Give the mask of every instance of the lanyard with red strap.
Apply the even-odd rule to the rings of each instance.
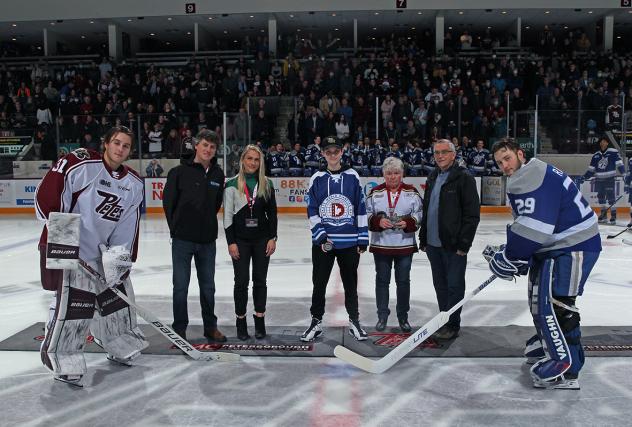
[[[253,217],[253,208],[257,194],[258,188],[258,183],[254,186],[252,198],[250,196],[248,188],[246,184],[244,182],[244,191],[248,206],[250,210],[250,216]]]
[[[391,197],[391,193],[389,189],[387,187],[387,195],[389,211],[389,217],[393,217],[395,212],[395,209],[399,200],[399,199],[401,192],[401,185],[400,185],[397,190],[394,200],[392,201]]]

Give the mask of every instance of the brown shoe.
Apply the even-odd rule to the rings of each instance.
[[[226,342],[227,340],[226,336],[220,332],[216,327],[215,329],[209,330],[205,330],[204,335],[208,340],[218,342]]]
[[[460,330],[449,327],[446,326],[445,329],[437,331],[434,335],[433,333],[433,338],[441,340],[451,340],[457,338],[459,335],[459,331]]]

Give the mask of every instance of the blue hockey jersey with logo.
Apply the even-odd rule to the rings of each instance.
[[[592,156],[590,164],[584,177],[587,179],[592,177],[594,175],[596,179],[601,180],[601,179],[614,178],[619,172],[622,176],[625,172],[624,164],[617,150],[613,148],[607,148],[605,152],[598,151]]]
[[[368,246],[368,226],[364,194],[357,171],[343,168],[335,173],[328,171],[320,171],[311,176],[309,187],[308,214],[312,235],[312,244],[317,245],[322,244],[328,239],[333,242],[334,248],[339,249],[357,246]]]
[[[597,217],[590,206],[571,179],[565,173],[550,165],[537,159],[532,159],[507,179],[507,194],[511,204],[514,221],[507,229],[506,255],[511,259],[528,260],[533,254],[559,250],[566,252],[579,251],[601,251],[601,242],[599,234]]]

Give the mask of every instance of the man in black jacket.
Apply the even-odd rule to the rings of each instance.
[[[419,235],[421,250],[426,252],[431,265],[433,280],[440,311],[447,311],[464,297],[465,289],[465,273],[467,261],[467,254],[472,244],[480,218],[480,204],[475,181],[466,169],[461,167],[455,162],[456,154],[455,146],[449,140],[441,139],[434,144],[434,155],[437,167],[427,179],[423,203],[423,215]],[[436,333],[435,337],[441,339],[452,339],[457,337],[460,326],[460,308],[450,318],[447,324]]]
[[[200,291],[200,300],[204,330],[204,334],[210,341],[225,342],[226,338],[217,328],[217,318],[214,313],[216,239],[218,234],[217,214],[222,204],[224,181],[224,173],[218,165],[215,156],[219,139],[216,133],[203,128],[195,138],[195,152],[183,154],[181,164],[169,171],[163,194],[163,205],[172,240],[173,286],[173,310],[174,316],[173,329],[185,339],[188,323],[187,298],[191,269],[191,258],[195,260]]]

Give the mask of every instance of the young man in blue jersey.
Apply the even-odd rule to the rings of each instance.
[[[524,152],[515,141],[503,139],[495,143],[492,149],[496,162],[507,177],[507,194],[511,204],[514,221],[507,229],[507,243],[497,248],[489,246],[485,249],[484,254],[493,273],[502,279],[508,280],[529,273],[529,304],[537,334],[528,341],[525,354],[534,364],[530,371],[535,388],[579,389],[578,376],[584,362],[584,355],[580,340],[581,336],[579,311],[575,305],[576,298],[583,293],[584,285],[599,256],[601,249],[597,217],[572,180],[562,171],[537,159],[526,160]]]
[[[614,148],[609,148],[609,143],[607,137],[602,137],[599,142],[600,148],[592,157],[587,172],[579,179],[578,184],[595,176],[595,188],[597,192],[598,201],[601,206],[601,212],[598,220],[601,223],[607,223],[607,205],[611,205],[610,212],[610,224],[616,224],[616,208],[614,204],[616,200],[615,193],[615,179],[617,174],[624,175],[625,169],[623,162],[618,151]]]
[[[349,333],[359,341],[366,340],[368,336],[359,323],[357,284],[357,270],[361,253],[366,251],[368,244],[368,227],[364,195],[356,170],[341,165],[342,145],[335,137],[327,137],[322,144],[322,151],[327,163],[327,168],[312,175],[309,186],[308,214],[312,235],[312,260],[313,266],[312,279],[313,283],[312,304],[310,310],[312,316],[311,323],[301,337],[301,341],[312,341],[322,334],[322,320],[325,310],[325,297],[327,284],[335,261],[337,261],[345,293],[345,306],[349,316]]]

